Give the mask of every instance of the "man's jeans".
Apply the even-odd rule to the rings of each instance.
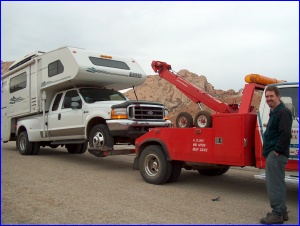
[[[268,154],[266,164],[266,185],[271,207],[272,208],[272,212],[278,215],[282,215],[287,211],[286,202],[286,196],[285,173],[285,166],[288,162],[288,158],[280,153],[278,157],[277,157],[274,151],[273,151]]]

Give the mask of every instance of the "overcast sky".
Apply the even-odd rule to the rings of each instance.
[[[204,75],[211,84],[217,89],[227,90],[232,88],[236,91],[244,87],[244,78],[247,74],[256,73],[279,79],[284,79],[290,82],[299,80],[299,2],[222,2],[218,1],[212,2],[96,2],[9,2],[3,1],[1,5],[1,61],[14,61],[35,50],[50,51],[63,46],[70,46],[83,48],[105,54],[133,57],[148,75],[154,74],[150,64],[154,60],[164,61],[172,65],[172,69],[176,71],[186,69],[199,75]]]

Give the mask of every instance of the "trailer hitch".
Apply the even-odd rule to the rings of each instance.
[[[116,149],[105,146],[104,147],[98,148],[88,148],[89,153],[97,157],[104,157],[114,155],[122,155],[131,154],[135,153],[135,149]]]

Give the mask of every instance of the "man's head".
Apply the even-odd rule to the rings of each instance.
[[[272,110],[276,108],[280,103],[280,92],[278,88],[279,87],[273,86],[267,86],[265,92],[266,101],[269,106]]]

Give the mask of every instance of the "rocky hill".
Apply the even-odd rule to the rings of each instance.
[[[163,104],[168,108],[171,120],[174,126],[175,125],[175,121],[177,114],[184,111],[188,112],[194,116],[200,110],[198,105],[192,101],[180,91],[172,84],[163,79],[158,75],[148,75],[145,82],[140,86],[135,88],[138,99],[141,100],[157,101]],[[228,103],[228,104],[237,103],[241,100],[243,87],[237,92],[231,89],[226,91],[220,90],[215,90],[212,84],[210,84],[205,76],[201,75],[199,76],[196,74],[184,69],[179,71],[178,75],[183,77],[183,78],[212,96],[221,101]],[[253,99],[252,104],[257,110],[261,97],[261,92],[255,92]],[[133,90],[131,89],[123,94],[132,100],[136,100],[136,98]],[[8,67],[14,62],[2,62],[2,74],[8,71]],[[206,106],[202,105],[203,110],[214,112]]]
[[[176,116],[181,112],[188,112],[194,117],[200,110],[199,106],[193,102],[172,84],[163,79],[158,75],[149,75],[146,79],[145,83],[140,86],[135,88],[139,100],[148,100],[157,101],[164,104],[168,108],[171,120],[174,126],[175,124]],[[239,103],[241,99],[242,95],[243,87],[237,92],[231,89],[226,91],[220,90],[215,90],[213,86],[209,83],[206,77],[202,75],[200,76],[187,70],[180,70],[177,75],[182,76],[183,78],[220,101],[228,103],[228,104]],[[261,97],[261,93],[255,91],[253,99],[252,104],[257,110],[259,105]],[[136,99],[135,95],[133,90],[128,90],[125,94],[129,99],[134,100]],[[202,107],[204,111],[214,112],[203,104],[202,103]]]
[[[8,70],[8,69],[10,66],[14,61],[6,62],[1,61],[2,74],[5,74]]]

